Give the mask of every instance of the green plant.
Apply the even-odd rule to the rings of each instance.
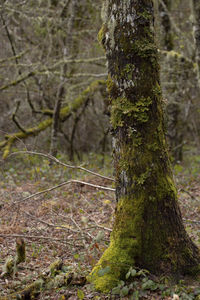
[[[200,295],[200,288],[191,288],[191,286],[187,286],[183,281],[179,281],[178,285],[172,286],[167,286],[170,284],[166,280],[166,278],[162,278],[162,280],[157,281],[151,279],[152,275],[146,270],[138,269],[131,267],[128,271],[125,277],[127,281],[120,281],[116,287],[112,289],[112,295],[118,295],[121,297],[129,296],[129,299],[135,300],[139,299],[143,299],[143,297],[147,297],[150,293],[155,295],[155,297],[161,297],[163,300],[166,297],[173,297],[174,294],[179,295],[180,299],[187,300],[193,300],[199,298],[195,298]],[[103,274],[107,270],[101,269]]]

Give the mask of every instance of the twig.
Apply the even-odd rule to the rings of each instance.
[[[101,228],[110,232],[112,232],[112,229],[105,227],[101,225],[98,225],[95,221],[95,225],[100,228]]]
[[[182,188],[178,190],[181,192],[187,193],[192,199],[195,199],[195,197],[188,191]]]
[[[22,82],[23,82],[27,79],[35,75],[37,73],[34,71],[32,71],[26,74],[22,74],[24,75],[18,77],[16,80],[12,81],[7,84],[4,84],[6,85],[0,87],[0,91],[2,91],[12,86],[15,86]]]
[[[77,59],[63,60],[55,63],[53,66],[49,67],[45,67],[40,70],[31,71],[27,73],[26,72],[21,74],[17,79],[8,83],[3,86],[0,87],[0,91],[2,91],[9,88],[9,87],[18,85],[20,83],[25,81],[25,80],[38,74],[44,74],[42,75],[48,74],[56,68],[60,66],[61,64],[65,63],[93,63],[100,60],[104,60],[107,58],[103,57],[97,57],[99,58],[85,59]],[[29,66],[32,67],[32,66],[33,65]]]
[[[39,196],[43,194],[51,191],[61,187],[65,185],[73,183],[77,183],[83,185],[90,186],[99,189],[110,191],[115,191],[115,189],[107,187],[96,185],[89,183],[77,180],[70,180],[65,182],[64,182],[60,184],[47,189],[36,193],[22,199],[18,201],[13,202],[13,204],[17,204],[25,201],[37,196]]]
[[[81,170],[91,174],[98,177],[111,181],[115,181],[114,179],[100,174],[92,171],[80,166],[75,166],[67,164],[64,163],[59,160],[55,157],[49,154],[42,153],[31,151],[18,151],[10,154],[9,156],[19,154],[19,153],[24,154],[35,155],[42,156],[51,160],[58,164],[68,168],[79,170]],[[110,189],[108,190],[114,191],[114,189]]]
[[[57,225],[49,223],[40,219],[36,217],[31,214],[28,213],[24,211],[22,212],[24,213],[28,216],[37,221],[40,223],[42,223],[50,227],[58,228],[58,227],[65,230],[75,232],[73,233],[78,233],[79,231],[66,227],[62,225]]]
[[[9,61],[15,60],[15,62],[17,58],[17,60],[23,57],[26,53],[30,51],[30,49],[26,49],[28,50],[23,51],[20,53],[16,55],[6,58],[0,60],[0,65],[2,65],[5,61],[7,63]]]
[[[93,73],[77,73],[69,77],[71,78],[86,77],[90,77],[99,78],[108,76],[108,74],[106,73],[101,73],[97,74]]]
[[[66,241],[66,240],[55,238],[48,236],[34,236],[30,235],[14,234],[0,234],[0,237],[4,237],[4,238],[8,237],[9,239],[9,237],[13,238],[20,237],[30,239],[44,239],[54,241],[62,242],[70,245],[73,246],[73,244],[69,242]]]
[[[167,14],[171,23],[172,26],[174,30],[178,37],[179,36],[182,40],[182,33],[180,29],[177,25],[168,8],[167,7],[167,6],[163,0],[159,0],[160,3]],[[190,47],[194,48],[192,44],[191,45],[191,42],[189,46],[187,41],[187,47],[192,48]]]
[[[73,215],[72,212],[70,218],[72,222],[73,222],[80,232],[80,233],[83,238],[83,243],[86,248],[87,248],[84,237],[84,234],[82,233],[84,233],[80,226],[78,224],[73,218]],[[92,239],[94,239],[94,237],[88,232],[85,233]]]
[[[169,10],[163,0],[159,0],[160,3],[164,9],[168,16],[173,27],[175,31],[178,36],[181,36],[181,32],[177,25],[176,24]]]
[[[105,227],[101,225],[98,225],[95,221],[95,225],[89,226],[90,227],[85,227],[84,230],[86,230],[98,227],[99,228],[106,230],[110,232],[112,232],[112,229]]]
[[[186,222],[193,223],[200,224],[200,221],[188,219],[183,218],[184,221]]]
[[[20,104],[20,101],[17,101],[15,110],[12,115],[12,119],[13,121],[20,130],[24,133],[26,133],[26,131],[23,127],[19,122],[17,119],[16,115],[20,106],[21,102]]]

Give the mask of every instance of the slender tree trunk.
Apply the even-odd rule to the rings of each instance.
[[[170,19],[168,15],[168,14],[171,10],[172,2],[171,0],[162,0],[162,2],[159,1],[159,13],[161,29],[161,48],[165,50],[169,51],[173,50],[174,46],[173,36],[172,31]],[[167,12],[166,10],[167,8]]]
[[[166,111],[167,119],[167,136],[169,144],[171,154],[173,158],[174,163],[182,161],[183,155],[183,142],[185,126],[183,124],[183,107],[181,107],[181,103],[183,99],[183,95],[180,96],[181,92],[177,90],[181,87],[177,83],[178,77],[180,78],[178,71],[180,67],[179,62],[174,60],[174,63],[168,71],[168,57],[163,55],[162,65],[164,69],[162,71],[162,79],[164,83],[164,92],[166,89],[167,93],[166,95],[167,101]],[[168,51],[172,51],[174,48],[174,41],[173,34],[170,17],[172,5],[172,0],[157,0],[159,4],[158,7],[158,15],[160,27],[158,30],[159,32],[159,47],[163,50]],[[170,81],[170,88],[166,87]],[[184,85],[180,90],[184,89]],[[185,82],[180,82],[185,85]],[[171,88],[173,85],[173,89]]]
[[[63,64],[61,67],[61,73],[60,84],[58,88],[54,109],[53,121],[51,133],[51,140],[50,151],[51,155],[56,156],[58,148],[58,143],[59,135],[58,137],[60,126],[60,112],[62,105],[63,100],[65,93],[66,78],[65,77],[68,69],[67,64]],[[63,12],[61,15],[62,20],[63,18],[63,22],[66,27],[66,38],[63,39],[63,59],[65,59],[70,55],[72,47],[72,29],[74,21],[74,17],[76,4],[76,0],[72,0],[70,5],[69,0],[63,10]],[[66,15],[67,9],[69,10],[68,15],[69,16]],[[58,5],[56,1],[54,1],[54,5]]]
[[[196,272],[199,268],[199,251],[187,235],[183,225],[177,201],[177,194],[170,165],[164,131],[162,104],[162,98],[159,81],[159,68],[157,56],[157,49],[154,42],[153,1],[149,0],[105,0],[103,10],[103,19],[104,23],[99,34],[99,38],[105,49],[108,61],[109,76],[108,81],[108,89],[110,94],[111,112],[111,121],[113,129],[113,142],[117,205],[114,226],[109,247],[104,253],[100,260],[94,268],[89,278],[94,284],[96,289],[106,292],[116,285],[119,279],[123,279],[129,267],[135,266],[147,269],[156,274],[162,273],[177,276],[181,274]]]
[[[195,45],[195,51],[197,67],[197,71],[199,87],[200,87],[200,1],[198,0],[192,0],[192,4],[193,22],[193,30]]]

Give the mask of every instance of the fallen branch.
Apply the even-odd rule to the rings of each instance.
[[[36,217],[31,214],[27,213],[28,212],[23,211],[23,213],[30,217],[38,222],[46,225],[50,227],[57,228],[68,231],[71,231],[75,233],[79,233],[80,232],[71,228],[65,227],[66,226],[55,224],[57,225],[49,223],[40,219]]]
[[[11,204],[17,204],[31,199],[32,198],[39,196],[43,194],[51,191],[61,187],[65,185],[73,183],[77,183],[79,184],[88,186],[93,187],[97,189],[105,190],[115,192],[115,189],[113,188],[101,186],[89,183],[83,181],[75,180],[71,180],[64,182],[60,184],[44,190],[31,195],[20,200],[14,202]]]
[[[88,227],[84,228],[84,230],[90,229],[93,228],[98,228],[96,227],[103,229],[107,231],[112,232],[112,229],[108,228],[98,224],[95,222],[95,225]]]
[[[30,235],[14,234],[0,234],[0,237],[5,238],[18,238],[35,239],[42,239],[54,241],[59,242],[63,242],[61,243],[67,244],[71,246],[73,246],[73,243],[67,242],[66,240],[62,239],[55,238],[48,236],[49,237],[45,236],[36,236]]]

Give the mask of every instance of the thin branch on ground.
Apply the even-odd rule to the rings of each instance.
[[[40,223],[47,225],[47,226],[66,230],[67,231],[71,231],[75,233],[79,233],[80,232],[71,228],[66,227],[62,225],[55,224],[49,223],[40,219],[37,217],[33,216],[33,215],[28,213],[24,211],[23,212],[23,213],[35,220]]]
[[[73,246],[75,244],[65,241],[67,240],[55,238],[48,236],[49,237],[45,236],[38,236],[30,235],[14,234],[0,234],[0,237],[5,238],[15,238],[20,237],[28,239],[44,239],[53,241],[60,242]]]
[[[9,156],[19,154],[23,154],[36,155],[44,157],[53,161],[56,163],[65,167],[73,169],[78,170],[84,171],[98,177],[111,181],[115,181],[114,179],[100,174],[92,171],[83,167],[79,166],[75,166],[64,163],[59,160],[55,157],[49,154],[42,153],[31,151],[18,151],[10,154]],[[114,191],[114,189],[109,189],[112,191]]]
[[[200,221],[196,220],[188,219],[183,218],[184,221],[190,223],[200,224]]]
[[[84,228],[84,230],[86,230],[98,227],[99,228],[103,229],[107,231],[112,232],[112,229],[105,227],[101,225],[98,225],[95,221],[95,225],[93,225],[89,227]]]
[[[76,221],[74,220],[72,212],[70,218],[72,222],[73,222],[80,232],[81,235],[84,239],[84,232],[83,231]],[[95,239],[94,238],[90,233],[86,232],[86,233],[91,239]],[[84,241],[84,246],[86,246],[85,242]]]
[[[51,191],[61,187],[65,185],[73,183],[77,183],[79,184],[88,186],[93,187],[97,189],[105,190],[115,192],[115,189],[107,187],[96,185],[82,181],[76,180],[71,180],[64,182],[60,184],[44,190],[31,195],[20,200],[16,201],[15,201],[11,204],[17,204],[31,199],[32,198],[39,196],[43,194]]]

